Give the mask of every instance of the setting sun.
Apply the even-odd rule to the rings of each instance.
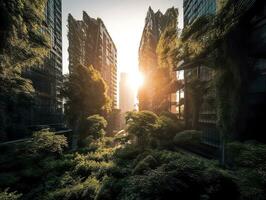
[[[143,74],[138,71],[137,71],[133,73],[131,73],[129,74],[128,81],[129,86],[135,91],[137,92],[140,87],[144,84],[144,78]]]

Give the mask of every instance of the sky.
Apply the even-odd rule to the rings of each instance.
[[[131,73],[135,74],[138,69],[138,51],[142,33],[144,27],[145,19],[149,7],[150,5],[155,12],[159,9],[164,13],[166,9],[174,6],[179,9],[179,27],[182,28],[183,24],[183,12],[182,8],[183,0],[62,0],[63,45],[63,73],[68,73],[68,54],[67,50],[68,46],[67,31],[67,19],[69,12],[77,19],[82,19],[82,11],[86,11],[89,16],[94,18],[98,17],[102,19],[117,48],[118,58],[118,77],[121,72]]]

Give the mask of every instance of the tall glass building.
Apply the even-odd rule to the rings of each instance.
[[[237,125],[235,133],[232,133],[233,137],[243,140],[257,140],[266,143],[266,138],[265,134],[261,134],[261,131],[265,126],[266,94],[266,33],[266,22],[265,18],[266,14],[266,1],[254,0],[234,0],[233,3],[235,14],[243,13],[244,14],[241,19],[241,23],[244,23],[247,28],[243,34],[247,43],[247,53],[246,58],[248,61],[244,67],[251,71],[249,72],[250,76],[246,78],[246,86],[245,96],[241,96],[241,98],[244,103],[243,110],[243,114],[249,113],[243,121],[248,123],[242,123]],[[218,146],[219,144],[219,135],[216,123],[217,121],[217,116],[216,107],[214,103],[216,98],[214,88],[209,88],[203,98],[203,102],[199,114],[199,127],[203,132],[203,142],[211,145]],[[219,0],[184,0],[184,25],[185,27],[190,25],[199,17],[204,15],[215,14],[219,7]],[[188,83],[193,77],[197,76],[200,80],[205,81],[212,80],[213,75],[213,71],[204,66],[197,66],[192,69],[185,69],[184,71],[185,83]],[[191,109],[191,99],[185,88],[185,114],[186,124],[191,125],[192,112]],[[190,63],[184,63],[183,66],[188,66]],[[183,69],[180,64],[179,70]]]
[[[203,101],[200,109],[198,123],[199,128],[203,131],[202,138],[203,142],[213,146],[219,146],[219,134],[216,125],[217,118],[216,109],[214,104],[215,98],[215,89],[212,87],[210,87],[205,90],[207,91],[203,98]],[[211,15],[215,15],[217,10],[217,5],[218,0],[184,0],[183,9],[184,7],[184,25],[185,27],[190,25],[198,18],[202,16]],[[214,71],[204,66],[198,66],[192,69],[185,69],[184,74],[185,83],[187,84],[196,77],[202,81],[206,82],[210,81],[213,77]],[[191,98],[185,87],[185,92],[184,108],[186,124],[189,126],[192,126],[192,122],[193,114],[192,107],[193,107]]]
[[[28,126],[42,125],[57,124],[62,123],[62,100],[59,95],[61,85],[63,80],[62,69],[62,4],[61,0],[48,0],[46,5],[45,12],[45,18],[43,30],[49,34],[51,43],[51,49],[48,56],[45,60],[43,65],[34,67],[35,68],[30,69],[25,72],[25,77],[31,80],[33,84],[35,91],[35,98],[33,107],[30,111],[28,119]]]
[[[215,14],[216,12],[217,4],[216,0],[184,0],[184,6],[183,4],[184,12],[184,26],[188,25],[195,21],[196,18],[197,20],[197,17],[204,16],[202,15]]]
[[[68,23],[69,31],[68,35],[69,41],[69,46],[68,50],[69,54],[69,72],[72,73],[75,65],[79,64],[83,64],[85,66],[89,66],[91,65],[100,72],[102,76],[108,87],[108,95],[112,101],[112,108],[115,109],[117,108],[117,50],[115,44],[112,39],[103,21],[99,18],[91,18],[84,10],[82,20],[77,20],[71,15],[69,15]]]

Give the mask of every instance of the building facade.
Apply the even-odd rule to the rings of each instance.
[[[133,111],[134,109],[134,104],[135,96],[134,91],[130,87],[129,82],[129,78],[127,73],[122,73],[120,74],[119,91],[119,108],[121,111],[121,127],[125,127],[125,113],[128,111]]]
[[[217,0],[184,0],[183,8],[184,10],[184,26],[186,26],[192,24],[195,20],[196,19],[201,16],[211,14],[215,14],[217,9]]]
[[[73,16],[69,15],[68,23],[69,31],[68,35],[69,39],[69,46],[68,50],[69,54],[69,70],[70,74],[73,70],[73,67],[77,64],[82,64],[86,66],[92,65],[96,69],[100,72],[104,80],[108,86],[108,95],[112,101],[112,109],[117,108],[117,49],[103,22],[100,18],[95,19],[88,16],[87,12],[83,12],[83,20],[76,20]]]
[[[247,83],[243,86],[246,88],[243,92],[244,95],[240,97],[244,103],[241,107],[243,113],[239,120],[242,122],[236,122],[236,127],[232,130],[231,137],[242,140],[247,140],[254,139],[259,141],[266,142],[266,136],[262,134],[259,130],[262,130],[264,126],[266,105],[266,75],[265,71],[266,67],[266,61],[265,57],[266,53],[266,22],[265,18],[266,14],[266,2],[257,0],[233,0],[234,12],[243,14],[240,23],[242,28],[245,27],[245,33],[243,37],[246,37],[244,42],[247,42],[247,52],[245,58],[247,61],[243,67],[250,72],[246,79]],[[203,102],[199,114],[199,121],[200,129],[203,130],[203,142],[211,145],[218,146],[220,142],[219,132],[217,126],[217,113],[215,104],[216,92],[214,88],[206,88],[208,89],[203,98]],[[194,0],[184,0],[184,25],[185,27],[192,24],[197,18],[203,15],[215,14],[219,9],[219,0],[208,1]],[[198,66],[190,69],[186,69],[185,64],[180,64],[179,69],[184,69],[185,85],[195,76],[204,81],[209,81],[213,79],[214,71],[211,70],[204,66]],[[185,116],[187,124],[191,126],[191,102],[185,86]]]
[[[62,70],[62,4],[61,0],[48,0],[46,5],[45,12],[45,23],[43,31],[47,32],[50,37],[51,45],[51,49],[48,56],[45,60],[43,65],[32,68],[24,72],[24,76],[32,81],[35,92],[35,99],[33,109],[30,110],[29,119],[27,120],[28,126],[59,124],[63,123],[63,116],[62,112],[63,104],[62,98],[60,96],[60,88],[62,84],[63,79]]]
[[[178,15],[178,9],[174,8],[168,9],[164,14],[159,10],[155,12],[149,7],[145,21],[145,25],[143,31],[139,49],[139,68],[140,72],[144,75],[145,79],[145,84],[140,88],[138,96],[139,102],[139,110],[148,110],[156,112],[161,105],[158,105],[158,98],[156,98],[154,86],[156,83],[153,77],[154,73],[159,67],[158,60],[158,56],[156,51],[157,47],[160,37],[166,28],[169,23],[175,21]],[[168,111],[176,112],[176,95],[174,92],[173,94],[169,94],[166,100],[167,102]],[[170,76],[175,79],[177,73],[173,71]]]
[[[219,146],[220,136],[216,124],[217,120],[216,109],[214,104],[215,100],[215,91],[214,87],[206,86],[205,90],[205,94],[203,95],[202,104],[200,110],[197,124],[198,128],[202,130],[202,141],[210,145]],[[185,83],[184,100],[182,103],[184,104],[184,116],[187,127],[193,127],[193,98],[188,91],[188,86],[195,78],[199,80],[204,83],[211,81],[214,75],[214,71],[204,66],[198,66],[192,69],[184,69],[184,81]],[[184,0],[183,8],[184,14],[184,27],[191,25],[196,19],[202,16],[215,15],[218,9],[218,0]]]

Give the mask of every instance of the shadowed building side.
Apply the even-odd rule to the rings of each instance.
[[[60,89],[63,81],[62,68],[62,4],[61,0],[48,0],[46,5],[45,12],[45,25],[43,31],[47,32],[50,36],[51,45],[51,49],[49,55],[45,60],[43,65],[34,67],[25,71],[24,76],[32,81],[35,92],[35,103],[32,110],[30,112],[28,122],[28,126],[42,125],[63,123],[63,102],[60,96]]]

